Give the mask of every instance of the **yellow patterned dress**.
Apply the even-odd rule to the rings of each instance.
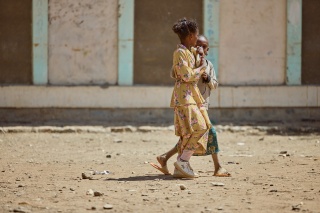
[[[198,154],[204,154],[206,150],[208,138],[208,130],[210,129],[211,125],[206,109],[203,105],[205,102],[198,88],[197,83],[201,76],[199,70],[195,69],[195,57],[186,47],[180,44],[177,48],[173,55],[173,70],[172,77],[176,80],[171,100],[170,106],[174,108],[174,118],[175,134],[180,137],[178,144],[178,151],[181,155],[184,149],[194,151]]]

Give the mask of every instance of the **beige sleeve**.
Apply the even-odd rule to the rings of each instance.
[[[210,89],[210,90],[217,89],[218,85],[218,83],[215,72],[213,65],[210,61],[208,61],[209,67],[210,71],[209,69],[209,74],[211,78],[210,83],[209,81],[208,85]]]

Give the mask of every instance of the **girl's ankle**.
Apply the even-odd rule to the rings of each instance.
[[[179,161],[184,162],[188,162],[188,161],[181,158],[179,158]]]

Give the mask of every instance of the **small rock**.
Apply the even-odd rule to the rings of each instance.
[[[111,158],[111,155],[107,154],[109,155],[106,155],[106,158]]]
[[[279,155],[280,154],[287,154],[287,151],[280,151]]]
[[[92,205],[91,210],[96,210],[96,208],[97,207],[93,206]]]
[[[224,186],[225,184],[221,182],[211,182],[211,185],[214,186]]]
[[[271,190],[268,192],[277,192],[277,190],[275,189]]]
[[[87,179],[92,180],[93,179],[92,174],[93,176],[93,172],[83,172],[82,175],[82,179]]]
[[[112,141],[116,143],[121,143],[123,141],[120,139],[116,138]]]
[[[111,173],[109,170],[105,170],[99,173],[102,175],[107,175]]]
[[[93,195],[94,193],[95,192],[91,189],[89,189],[86,193],[86,195]]]
[[[223,210],[223,207],[218,207],[217,210]]]
[[[105,194],[103,193],[98,191],[94,191],[94,196],[103,196]]]
[[[301,203],[297,205],[293,205],[292,208],[293,211],[300,211],[303,204],[303,202],[301,202]]]
[[[75,191],[75,189],[71,187],[70,190],[71,191]]]
[[[179,186],[181,190],[185,190],[187,188],[184,184],[180,184]]]
[[[109,170],[105,170],[103,171],[99,172],[101,171],[95,171],[94,170],[93,175],[106,175],[110,174],[110,171]]]
[[[14,209],[13,208],[13,212],[26,213],[30,213],[31,211],[23,207],[19,207],[21,206],[18,207]]]
[[[246,144],[242,142],[238,142],[237,145],[242,146]]]
[[[110,204],[105,204],[103,207],[103,209],[112,209],[114,207]]]

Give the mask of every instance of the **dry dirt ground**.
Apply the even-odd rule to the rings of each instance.
[[[137,130],[133,128],[115,129],[96,127],[90,127],[77,130],[71,128],[57,131],[47,128],[32,130],[18,127],[10,131],[2,128],[0,132],[0,212],[200,212],[320,212],[320,136],[318,132],[298,133],[275,132],[260,130],[251,127],[245,128],[239,127],[230,131],[219,128],[218,137],[221,151],[219,156],[223,165],[233,176],[229,178],[213,177],[213,164],[210,156],[192,157],[191,164],[200,175],[198,179],[175,179],[168,175],[163,175],[147,163],[155,161],[156,156],[172,148],[177,141],[173,131],[167,128]],[[104,171],[108,170],[110,174],[103,174],[90,175],[90,171]],[[168,162],[169,170],[173,172],[174,157]],[[82,173],[86,172],[90,179],[83,179]],[[214,186],[215,182],[223,183],[222,186]],[[180,189],[181,183],[185,186],[184,190]]]

